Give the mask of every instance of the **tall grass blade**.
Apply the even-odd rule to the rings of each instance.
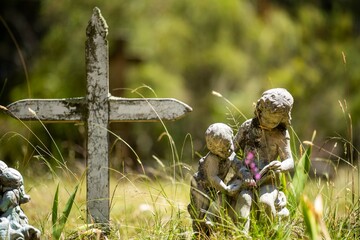
[[[53,234],[54,237],[54,228],[55,230],[54,226],[56,226],[57,217],[58,211],[58,197],[59,189],[59,185],[58,183],[56,190],[53,203],[52,212],[52,218]]]
[[[311,162],[310,158],[312,150],[312,143],[313,142],[309,143],[305,151],[301,157],[297,165],[296,164],[295,173],[293,179],[292,178],[293,190],[292,195],[290,195],[290,200],[291,198],[292,202],[298,205],[300,197],[300,195],[303,191],[305,187],[306,182],[307,182],[309,170],[310,170]],[[313,140],[315,136],[315,132],[312,139]]]
[[[296,168],[295,174],[292,182],[293,182],[295,194],[296,198],[297,196],[298,198],[304,189],[306,182],[307,181],[311,163],[310,162],[310,157],[312,149],[312,145],[308,145],[310,146],[307,146],[306,150],[300,159],[298,164]]]
[[[54,222],[54,217],[52,218],[53,220],[53,238],[57,240],[59,239],[67,221],[67,220],[72,208],[78,188],[78,184],[75,188],[74,192],[71,194],[59,219],[55,219],[55,225]],[[58,187],[56,193],[56,198],[57,198],[58,191]],[[58,205],[58,201],[56,199],[56,204]],[[56,212],[58,207],[56,205]],[[54,210],[54,205],[53,207],[53,212]],[[55,201],[54,199],[54,203],[55,205]]]
[[[301,207],[303,214],[304,222],[306,227],[306,231],[308,235],[310,240],[316,240],[321,239],[320,234],[320,229],[316,220],[316,216],[314,212],[314,207],[313,205],[306,196],[303,196],[301,199]]]

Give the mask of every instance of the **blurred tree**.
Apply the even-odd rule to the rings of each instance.
[[[314,129],[318,129],[318,140],[322,141],[328,137],[339,134],[345,137],[347,125],[337,101],[345,98],[349,103],[356,131],[360,130],[359,120],[360,112],[359,81],[360,75],[356,67],[360,58],[359,31],[359,5],[356,0],[332,1],[292,1],[288,0],[266,1],[209,0],[205,1],[177,0],[128,1],[122,0],[113,2],[96,0],[68,1],[41,1],[41,23],[50,29],[42,40],[39,52],[30,70],[30,86],[32,96],[38,98],[71,97],[85,95],[84,52],[85,30],[94,5],[100,8],[109,25],[110,54],[114,56],[110,63],[110,76],[113,93],[126,97],[174,97],[188,103],[195,110],[183,120],[167,124],[170,133],[178,144],[182,144],[185,134],[190,133],[194,140],[194,150],[202,152],[204,148],[203,133],[212,121],[234,123],[225,115],[232,111],[237,122],[244,120],[236,110],[222,99],[211,94],[212,90],[219,92],[230,101],[249,118],[253,113],[252,105],[264,90],[274,87],[286,87],[294,96],[293,127],[301,139],[309,139]],[[121,125],[115,131],[135,148],[143,160],[148,160],[154,155],[170,160],[169,143],[160,137],[163,130],[161,124],[137,124]],[[73,158],[82,157],[82,126],[69,127],[49,125],[51,132]],[[11,94],[13,100],[25,97],[25,84],[17,87],[6,88]],[[143,62],[139,65],[124,65],[123,56],[135,55]],[[115,150],[114,167],[119,168],[119,154]],[[192,160],[189,152],[182,161]],[[127,47],[122,46],[120,39],[126,39]],[[47,138],[40,133],[41,138]]]
[[[46,26],[44,26],[39,18],[40,6],[40,0],[29,1],[23,0],[16,1],[1,1],[0,6],[0,103],[5,104],[9,103],[10,94],[8,94],[8,90],[12,89],[19,84],[24,83],[27,79],[27,74],[26,69],[31,68],[31,59],[38,55],[37,51],[42,37],[46,31]],[[30,90],[28,89],[27,94],[30,94]]]

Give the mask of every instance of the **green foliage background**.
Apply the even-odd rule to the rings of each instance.
[[[81,96],[85,95],[85,72],[84,53],[85,31],[89,19],[95,6],[99,7],[109,26],[110,55],[117,49],[118,39],[126,39],[127,45],[125,54],[139,56],[141,64],[127,66],[124,77],[118,78],[115,71],[109,73],[112,81],[122,81],[121,86],[127,89],[134,89],[145,85],[151,88],[140,88],[136,93],[123,89],[120,95],[126,97],[139,97],[139,94],[149,97],[173,97],[185,102],[193,108],[193,112],[181,120],[168,124],[169,131],[180,146],[187,133],[191,133],[195,151],[204,152],[203,134],[209,124],[216,122],[234,123],[228,113],[235,113],[234,118],[241,123],[244,119],[225,101],[211,94],[213,90],[222,94],[249,118],[253,115],[253,104],[264,90],[275,87],[285,87],[293,94],[295,101],[293,112],[293,126],[300,139],[309,139],[314,129],[318,131],[318,141],[323,141],[329,137],[347,135],[347,123],[337,101],[346,99],[355,130],[359,130],[360,97],[359,92],[360,73],[357,67],[360,63],[359,19],[357,1],[331,2],[331,9],[322,1],[269,1],[209,0],[203,1],[177,0],[124,0],[112,1],[86,0],[72,1],[68,0],[56,1],[45,0],[40,2],[40,22],[47,27],[36,55],[28,60],[29,82],[22,76],[23,82],[10,89],[5,85],[5,94],[10,96],[11,101],[27,98],[57,98]],[[151,159],[153,154],[167,160],[169,145],[161,136],[163,129],[159,123],[147,124],[130,123],[117,126],[116,132],[134,147],[144,161]],[[22,159],[28,161],[35,155],[34,151],[22,147],[23,142],[10,138],[12,130],[28,137],[25,127],[2,116],[2,146],[0,156],[22,165]],[[81,158],[84,146],[83,127],[66,124],[46,125],[65,153],[67,159]],[[31,126],[39,137],[45,141],[48,137],[36,123]],[[183,161],[191,161],[191,153],[185,153]],[[116,63],[110,63],[110,69],[117,69]]]

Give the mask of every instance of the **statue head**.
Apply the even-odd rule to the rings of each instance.
[[[227,158],[232,154],[234,150],[233,137],[233,132],[231,128],[227,125],[222,123],[215,123],[211,125],[210,125],[206,131],[205,134],[205,138],[207,147],[209,151],[223,159]]]
[[[286,128],[290,127],[291,121],[291,111],[294,101],[292,96],[286,89],[282,88],[275,88],[266,91],[262,94],[261,98],[257,101],[255,112],[255,114],[259,120],[260,126],[266,129],[272,129],[280,125]]]
[[[1,173],[0,174],[0,183],[3,187],[5,189],[16,189],[23,185],[23,179],[21,174],[15,169],[11,168],[7,168]]]

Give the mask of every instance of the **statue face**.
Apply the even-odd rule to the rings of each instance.
[[[206,141],[207,147],[212,153],[218,156],[223,159],[227,158],[232,154],[234,150],[233,137],[233,133],[231,128],[225,124],[221,123],[217,123],[210,125],[205,134]]]
[[[261,97],[257,102],[256,106],[255,115],[258,117],[261,127],[265,129],[272,129],[276,127],[282,122],[286,126],[290,125],[291,115],[290,114],[294,100],[290,93],[286,89],[280,88],[275,88],[264,92]]]
[[[232,141],[228,141],[224,140],[224,145],[217,150],[216,154],[220,157],[224,159],[228,158],[234,151],[234,145]]]
[[[262,128],[269,129],[273,129],[277,127],[280,124],[284,117],[282,113],[278,113],[276,112],[272,113],[267,111],[263,111],[260,117],[259,116],[259,121]]]
[[[234,145],[232,139],[228,139],[224,138],[226,139],[214,139],[209,143],[208,144],[208,149],[214,154],[218,156],[222,159],[227,159],[234,151]]]

